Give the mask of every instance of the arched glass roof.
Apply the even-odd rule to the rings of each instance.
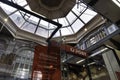
[[[0,6],[8,16],[8,18],[9,18],[21,29],[27,31],[36,35],[43,36],[41,37],[48,38],[51,34],[57,27],[57,26],[45,21],[34,16],[22,11],[5,4],[1,3],[0,2]],[[66,17],[54,19],[52,20],[61,24],[62,24],[62,29],[61,27],[54,36],[54,37],[58,37],[63,36],[75,34],[77,32],[95,16],[96,16],[97,13],[93,11],[84,4],[81,1],[78,6],[77,2],[72,9],[67,15]],[[29,6],[27,2],[25,1],[27,0],[8,0],[15,3],[23,7],[28,10],[32,11]],[[40,15],[44,17],[46,16]]]

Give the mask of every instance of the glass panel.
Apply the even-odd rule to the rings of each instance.
[[[50,23],[49,25],[49,29],[56,29],[57,27],[57,26]]]
[[[18,9],[16,9],[12,7],[7,5],[0,2],[0,5],[3,10],[8,14],[9,14],[17,10]]]
[[[28,79],[29,69],[19,68],[18,68],[16,72],[15,77],[22,79]]]
[[[47,22],[43,20],[40,21],[40,26],[44,27],[44,28],[48,29],[48,22]]]
[[[12,14],[10,17],[13,22],[18,26],[16,27],[21,27],[25,21],[19,12],[15,12],[17,13]]]
[[[34,32],[36,28],[36,26],[27,22],[22,26],[22,29],[29,32],[34,33]]]
[[[37,25],[39,20],[40,19],[36,17],[31,15],[29,19],[29,21]]]
[[[28,66],[29,68],[28,64],[25,64],[25,69],[29,69]]]
[[[36,32],[37,35],[47,38],[48,36],[48,30],[46,30],[42,28],[38,27],[38,28]]]
[[[25,16],[25,12],[21,11],[19,11],[22,16]]]
[[[97,13],[89,8],[85,11],[85,13],[89,13],[90,15],[95,16]]]
[[[62,26],[66,26],[69,25],[65,18],[60,18],[58,19],[60,24],[62,24]]]
[[[23,6],[27,4],[26,0],[13,0],[14,2],[21,6]]]
[[[90,21],[97,13],[91,10],[87,9],[84,13],[85,14],[83,14],[79,17],[86,23]]]
[[[20,65],[20,68],[24,68],[24,64],[22,62]]]
[[[107,29],[108,33],[110,34],[114,32],[119,28],[113,24],[114,25],[110,25]]]
[[[14,69],[16,70],[19,66],[20,63],[16,63]]]
[[[68,12],[70,13],[66,16],[70,23],[71,23],[77,18],[72,12]]]
[[[68,35],[73,34],[73,32],[70,27],[66,27],[68,28],[61,28],[62,37],[64,35]]]
[[[32,11],[30,7],[29,6],[28,4],[25,8],[26,9],[30,11]]]
[[[20,10],[21,14],[18,12],[17,12],[14,14],[10,16],[10,17],[18,27],[21,27],[22,26],[22,28],[23,30],[34,33],[35,30],[39,20],[39,18],[37,18],[31,15],[21,11]],[[66,35],[73,34],[73,32],[71,28],[69,27],[70,28],[66,28],[71,25],[69,24],[72,24],[72,27],[75,32],[76,32],[84,25],[79,19],[77,20],[76,19],[78,18],[70,11],[66,17],[66,18],[53,19],[53,21],[58,22],[63,25],[64,28],[61,29],[62,35]],[[57,26],[47,22],[43,20],[41,20],[39,25],[39,29],[37,30],[36,34],[44,37],[48,37],[48,35],[50,36],[53,31],[57,28]],[[85,11],[86,12],[79,17],[86,23],[92,19],[97,13],[96,13],[93,11],[89,9]],[[81,2],[78,6],[77,4],[73,7],[72,11],[78,16],[88,7],[82,3]],[[15,11],[16,9],[4,4],[0,3],[1,4],[3,5],[0,5],[4,10],[7,14],[11,14],[10,13]],[[13,2],[18,4],[18,5],[22,6],[26,5],[27,4],[26,0],[13,0]],[[29,6],[28,4],[27,6],[25,6],[25,9],[32,11],[31,10]],[[56,36],[60,36],[60,32],[59,31],[55,34],[54,38]],[[29,20],[29,21],[25,23],[25,22],[24,18],[27,19],[25,20]],[[29,24],[28,22],[32,22],[33,24]],[[47,30],[51,30],[49,32],[49,34]],[[47,34],[43,33],[43,32],[47,32]],[[74,22],[75,20],[76,20],[76,22]],[[36,25],[33,25],[34,23]],[[23,19],[23,15],[24,17]],[[23,25],[24,25],[23,27],[22,25]],[[39,31],[40,29],[40,33]],[[22,16],[21,15],[22,13]],[[42,33],[41,31],[42,30]]]
[[[81,7],[86,8],[87,8],[87,6],[81,2],[78,6],[78,9],[81,9]]]
[[[84,25],[78,18],[76,21],[76,22],[73,23],[72,27],[74,30],[76,32],[81,29]]]
[[[81,3],[78,7],[76,4],[72,10],[73,11],[75,12],[73,13],[77,13],[75,14],[79,16],[86,8],[86,6],[85,5]]]
[[[59,30],[58,30],[53,37],[58,37],[59,36],[60,38],[60,34]],[[51,36],[51,34],[53,31],[54,30],[49,30],[50,34]]]
[[[29,19],[31,15],[26,13],[22,13],[24,14],[24,17],[27,21]]]
[[[50,37],[51,33],[55,30],[49,30],[49,35]]]
[[[53,19],[53,21],[58,22],[57,19]]]

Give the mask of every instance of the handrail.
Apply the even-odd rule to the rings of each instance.
[[[114,32],[118,31],[119,34],[119,28],[114,24],[113,24],[109,26],[103,26],[103,28],[99,28],[99,30],[97,30],[94,32],[92,32],[94,33],[87,36],[83,39],[84,41],[78,43],[77,46],[79,49],[88,50],[89,46],[90,48],[91,46],[96,44],[104,39],[106,40],[105,37],[106,39],[109,35],[110,37],[109,38],[113,36],[111,36],[112,34],[115,35],[118,34]],[[111,31],[110,32],[110,30],[111,30]],[[116,34],[114,34],[114,33],[115,33]]]

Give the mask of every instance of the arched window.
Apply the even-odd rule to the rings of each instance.
[[[23,48],[18,49],[16,53],[16,58],[14,62],[13,63],[14,67],[13,68],[13,74],[14,78],[19,79],[26,79],[24,80],[28,79],[27,80],[32,77],[31,76],[32,71],[31,73],[32,69],[33,58],[34,56],[34,52],[31,48],[25,47],[21,47]]]

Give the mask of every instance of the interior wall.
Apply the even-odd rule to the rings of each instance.
[[[34,51],[34,47],[36,44],[32,42],[28,41],[21,40],[15,39],[12,37],[5,34],[0,34],[0,80],[17,80],[17,78],[20,78],[20,74],[23,74],[20,72],[24,72],[24,70],[21,70],[26,68],[27,68],[26,70],[30,68],[31,68],[30,66],[32,66],[32,59],[29,58],[31,57],[27,57],[27,56],[27,54],[29,55],[30,51]],[[24,54],[21,53],[27,53],[25,54],[24,55],[26,55],[26,56],[22,56],[22,55]],[[27,80],[29,80],[31,76],[30,77],[29,75]],[[18,71],[18,67],[19,68],[19,72],[17,72]],[[21,66],[23,68],[21,69],[20,69]],[[16,72],[19,73],[17,75]],[[19,77],[15,77],[17,76],[19,75]],[[27,49],[27,52],[26,51]],[[18,65],[19,63],[19,66]],[[22,65],[23,64],[25,65]],[[29,64],[29,67],[28,66]]]

